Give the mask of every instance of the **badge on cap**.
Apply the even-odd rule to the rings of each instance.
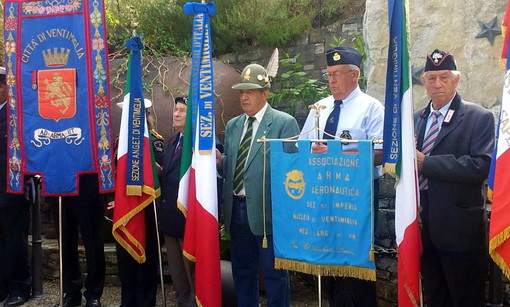
[[[436,51],[437,52],[434,52],[431,56],[433,60],[434,63],[437,64],[440,62],[443,57],[443,55],[441,53]]]
[[[341,58],[340,54],[336,53],[333,55],[333,60],[335,61],[339,61]]]
[[[457,70],[457,69],[453,55],[450,53],[445,52],[438,49],[435,49],[431,54],[427,55],[426,63],[424,70],[425,72],[429,71],[440,70]]]

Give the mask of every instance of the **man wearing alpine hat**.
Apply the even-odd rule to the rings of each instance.
[[[232,119],[227,123],[225,138],[225,151],[218,164],[223,166],[225,180],[224,191],[224,212],[226,226],[231,235],[231,258],[234,281],[238,300],[238,306],[249,307],[259,307],[259,264],[261,269],[268,306],[283,307],[290,305],[290,288],[287,270],[275,270],[272,230],[272,211],[269,162],[264,170],[264,155],[263,144],[255,142],[264,136],[270,139],[288,138],[299,134],[298,124],[292,116],[272,108],[267,102],[270,86],[269,77],[265,68],[256,64],[250,64],[242,71],[239,82],[231,87],[239,91],[241,107],[244,113]],[[263,174],[267,177],[263,187]],[[288,144],[295,148],[296,144]]]

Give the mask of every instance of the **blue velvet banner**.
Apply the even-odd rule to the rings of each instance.
[[[43,195],[74,195],[78,193],[78,175],[82,173],[97,173],[99,178],[98,186],[101,192],[114,191],[111,144],[109,83],[107,49],[105,30],[104,6],[101,0],[50,1],[5,0],[4,7],[6,59],[8,86],[8,109],[10,121],[8,128],[9,151],[8,156],[8,191],[16,193],[23,193],[23,175],[38,174],[43,177]]]
[[[205,3],[199,3],[187,2],[183,8],[186,15],[194,13],[192,41],[192,59],[191,82],[192,89],[191,93],[192,119],[192,144],[195,149],[195,136],[200,137],[199,146],[200,153],[212,154],[215,145],[214,138],[214,87],[213,74],[212,45],[210,23],[210,16],[214,16],[215,12],[215,6],[213,2]],[[194,130],[199,129],[198,133]]]
[[[343,153],[341,141],[328,141],[328,154],[311,154],[309,140],[299,140],[299,153],[284,153],[282,141],[271,141],[271,184],[273,216],[273,229],[276,263],[277,267],[318,275],[347,276],[369,280],[375,280],[375,265],[372,252],[373,232],[372,220],[373,152],[371,141],[359,141],[359,152]]]

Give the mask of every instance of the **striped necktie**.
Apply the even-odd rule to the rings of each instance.
[[[235,173],[234,171],[233,189],[235,194],[238,195],[242,189],[244,182],[244,176],[245,166],[248,155],[249,149],[251,144],[253,128],[253,122],[255,119],[255,117],[248,117],[248,125],[246,131],[242,140],[239,146],[238,152]]]
[[[338,125],[338,122],[340,114],[340,107],[343,102],[342,100],[335,100],[334,103],[335,105],[333,111],[329,114],[324,131],[327,132],[323,134],[323,139],[334,139],[329,135],[335,136]]]
[[[438,120],[441,115],[440,111],[432,111],[433,117],[431,125],[425,138],[424,139],[421,152],[425,155],[428,156],[432,150],[434,144],[436,140],[439,133],[439,120]],[[428,190],[428,179],[423,177],[420,173],[419,180],[419,184],[420,190]]]

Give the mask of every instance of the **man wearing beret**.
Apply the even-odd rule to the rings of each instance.
[[[350,47],[341,46],[329,49],[326,53],[327,67],[324,77],[328,80],[331,95],[319,101],[315,104],[319,109],[320,115],[318,125],[319,131],[317,136],[315,129],[315,110],[311,110],[302,129],[301,139],[330,139],[334,136],[354,140],[382,139],[383,135],[384,109],[382,104],[376,99],[362,92],[358,85],[362,56],[358,51]],[[376,297],[375,282],[347,277],[324,277],[324,288],[329,294],[330,306],[376,306]],[[377,197],[379,188],[378,179],[381,175],[382,145],[376,144],[374,148],[375,155],[374,162],[374,195],[373,202],[374,222],[377,221],[378,202]],[[312,145],[312,153],[327,153],[327,145],[323,143],[316,143]],[[343,146],[344,150],[356,149],[356,143]]]
[[[429,104],[423,109],[416,112],[414,116],[416,141],[417,166],[419,172],[423,251],[422,260],[422,271],[425,300],[428,306],[485,306],[484,288],[487,266],[487,234],[483,190],[484,181],[488,176],[494,142],[494,117],[489,111],[478,105],[464,101],[456,91],[460,78],[453,55],[437,49],[427,56],[424,75],[420,77],[430,99]]]
[[[28,202],[26,202],[23,195],[17,194],[7,193],[6,189],[7,185],[6,179],[7,159],[7,144],[8,106],[6,101],[7,95],[6,73],[4,67],[0,67],[0,302],[5,301],[3,307],[9,307],[23,305],[30,297],[31,280],[28,259],[28,232],[30,215]]]
[[[259,307],[259,264],[262,273],[268,306],[283,307],[290,305],[290,288],[287,270],[275,270],[272,230],[272,212],[269,161],[264,171],[264,159],[269,158],[269,153],[264,153],[263,144],[255,142],[264,136],[270,139],[288,138],[299,134],[299,128],[295,119],[286,113],[273,109],[267,102],[270,86],[269,77],[262,65],[250,64],[242,71],[239,82],[231,88],[239,90],[241,107],[244,113],[227,122],[225,140],[225,152],[218,162],[223,168],[225,177],[224,194],[224,213],[226,226],[231,235],[231,258],[234,281],[238,300],[238,306],[249,307]],[[295,148],[295,144],[286,144],[291,146]]]

